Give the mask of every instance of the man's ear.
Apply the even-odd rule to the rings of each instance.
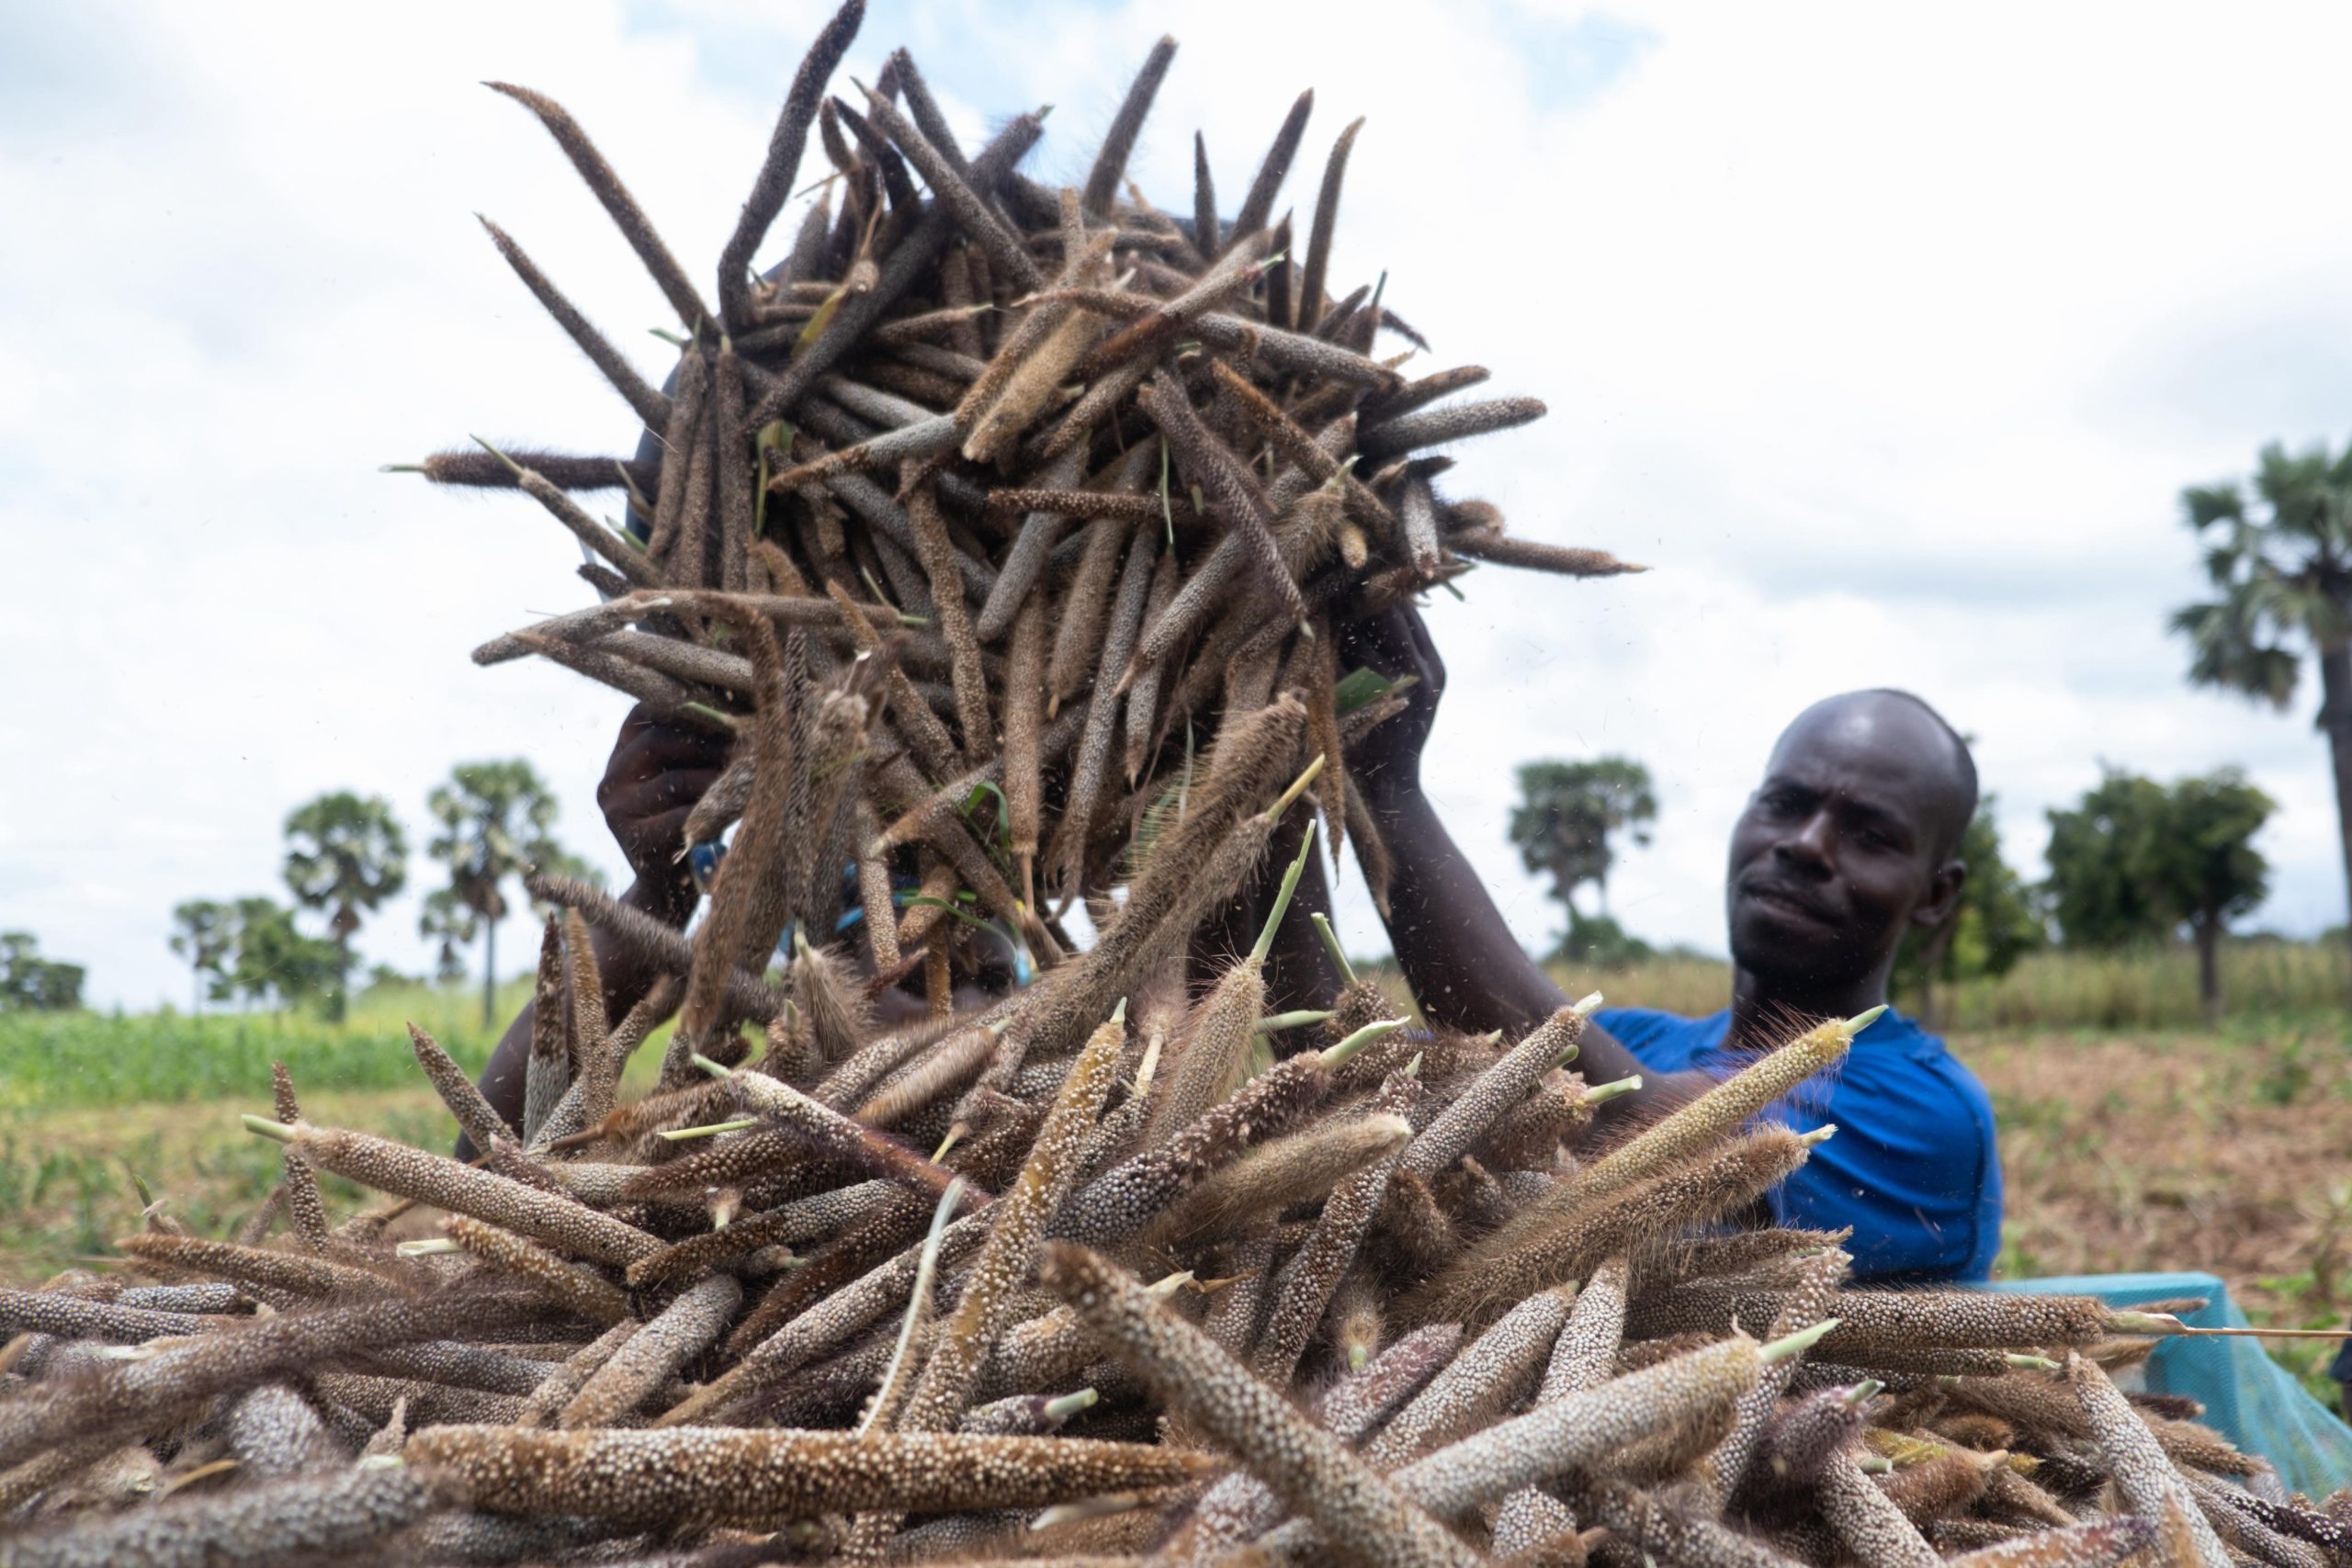
[[[1941,925],[1954,913],[1967,877],[1965,862],[1955,859],[1944,863],[1934,874],[1928,893],[1913,909],[1909,922],[1915,927],[1928,931]]]

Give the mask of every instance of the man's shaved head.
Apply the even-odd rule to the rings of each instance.
[[[1849,735],[1875,732],[1921,763],[1922,782],[1935,782],[1939,823],[1947,833],[1939,840],[1945,856],[1956,851],[1979,801],[1978,773],[1967,741],[1933,706],[1915,694],[1896,688],[1869,688],[1824,698],[1798,715],[1775,743],[1774,758],[1793,742],[1808,744],[1802,735],[1810,726],[1842,725]],[[1926,720],[1925,728],[1908,721],[1914,717]]]
[[[1775,989],[1794,994],[1839,992],[1885,972],[1905,933],[1939,924],[1951,911],[1966,873],[1953,856],[1976,809],[1976,771],[1964,740],[1932,707],[1910,693],[1882,689],[1852,692],[1819,701],[1799,714],[1776,742],[1762,782],[1734,830],[1726,893],[1735,963]]]

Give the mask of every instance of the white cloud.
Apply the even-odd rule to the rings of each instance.
[[[2163,774],[2241,760],[2280,801],[2269,922],[2309,931],[2344,911],[2324,759],[2307,725],[2184,689],[2162,615],[2198,587],[2173,501],[2179,485],[2243,470],[2261,441],[2343,434],[2352,231],[2330,202],[2346,17],[2319,8],[1979,7],[1961,26],[1912,7],[1517,5],[978,5],[875,6],[853,73],[909,42],[969,135],[1015,108],[1056,103],[1040,173],[1076,178],[1142,51],[1169,27],[1184,40],[1136,169],[1166,205],[1188,206],[1192,129],[1203,127],[1229,205],[1295,91],[1314,85],[1318,109],[1288,197],[1305,209],[1329,138],[1363,113],[1334,275],[1390,274],[1388,299],[1455,359],[1552,403],[1546,423],[1464,450],[1456,485],[1492,497],[1533,537],[1606,545],[1657,566],[1647,578],[1576,586],[1484,571],[1431,615],[1454,677],[1429,773],[1460,838],[1532,942],[1556,921],[1499,839],[1515,762],[1623,750],[1648,761],[1663,785],[1657,845],[1627,857],[1611,902],[1643,935],[1718,945],[1723,837],[1774,731],[1808,700],[1854,684],[1909,685],[1973,734],[2015,854],[2038,851],[2042,812],[2092,783],[2101,757]],[[283,811],[313,790],[347,785],[388,794],[421,833],[424,792],[456,759],[528,753],[567,796],[563,832],[618,872],[590,801],[619,702],[551,670],[470,668],[464,650],[527,614],[580,602],[568,540],[513,498],[452,498],[372,469],[479,432],[596,451],[631,438],[628,418],[506,275],[469,214],[495,216],[651,371],[662,303],[535,123],[474,83],[506,76],[552,92],[585,122],[698,276],[724,238],[818,5],[703,0],[650,6],[55,8],[19,16],[0,76],[0,202],[19,242],[0,249],[0,510],[17,604],[0,638],[12,680],[0,716],[0,920],[93,967],[92,994],[137,1005],[185,990],[163,937],[175,898],[268,886]],[[407,906],[362,937],[371,955],[421,964]],[[1369,910],[1353,900],[1348,933],[1370,945]]]

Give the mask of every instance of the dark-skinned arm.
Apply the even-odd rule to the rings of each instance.
[[[1458,1032],[1521,1034],[1571,1001],[1518,942],[1466,857],[1460,852],[1420,785],[1420,758],[1445,684],[1444,666],[1418,612],[1408,604],[1345,629],[1341,658],[1351,668],[1370,668],[1392,681],[1408,681],[1406,708],[1372,729],[1351,760],[1352,775],[1383,834],[1392,864],[1385,923],[1402,971],[1425,1016]],[[1655,1108],[1684,1099],[1705,1084],[1702,1076],[1646,1074],[1636,1057],[1602,1028],[1587,1024],[1575,1067],[1591,1084],[1645,1074],[1645,1089],[1612,1101],[1604,1115],[1612,1121],[1636,1100]]]
[[[661,721],[640,705],[626,718],[597,793],[599,807],[637,877],[619,900],[683,931],[698,898],[689,873],[678,855],[685,818],[725,766],[728,738],[692,727]],[[520,1126],[535,1004],[527,1002],[503,1034],[482,1075],[480,1086],[492,1107],[512,1126]],[[602,977],[607,1018],[617,1021],[646,997],[663,972],[621,947],[602,931],[592,931],[591,941]]]

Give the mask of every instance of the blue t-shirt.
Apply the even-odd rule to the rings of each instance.
[[[1987,1279],[1999,1244],[2003,1189],[1990,1100],[1976,1077],[1912,1021],[1890,1010],[1857,1036],[1836,1077],[1811,1082],[1765,1113],[1798,1132],[1834,1122],[1838,1130],[1769,1197],[1774,1214],[1784,1224],[1832,1230],[1851,1225],[1855,1277],[1976,1280]],[[1593,1020],[1649,1068],[1663,1073],[1697,1070],[1725,1077],[1752,1057],[1724,1049],[1730,1012],[1693,1020],[1651,1010],[1609,1009]]]

